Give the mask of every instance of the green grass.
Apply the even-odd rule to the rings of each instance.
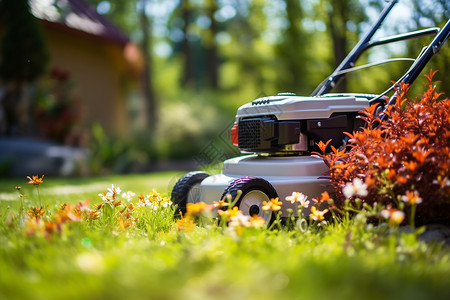
[[[93,200],[99,198],[97,194],[103,192],[113,184],[121,187],[123,191],[131,190],[137,193],[146,193],[151,192],[153,188],[157,189],[159,192],[170,193],[171,189],[176,182],[183,174],[183,172],[165,172],[161,173],[142,175],[114,175],[101,177],[87,178],[68,178],[64,177],[58,178],[53,178],[48,176],[44,176],[44,182],[40,187],[40,191],[43,197],[45,197],[47,203],[57,204],[66,202],[83,201],[87,198]],[[15,188],[17,185],[21,186],[23,194],[29,196],[24,199],[31,203],[37,195],[34,186],[25,184],[28,182],[27,178],[14,178],[12,179],[3,179],[0,182],[0,201],[17,200],[18,200],[18,194]],[[13,201],[11,203],[17,202]]]
[[[313,226],[304,233],[297,229],[276,231],[252,228],[244,230],[239,236],[214,225],[196,226],[192,232],[180,231],[171,217],[172,207],[160,212],[158,216],[149,212],[147,216],[141,215],[141,224],[122,230],[116,221],[95,220],[66,223],[60,233],[53,233],[49,239],[40,234],[26,235],[26,226],[15,213],[19,210],[20,204],[15,186],[21,184],[23,194],[27,194],[25,208],[37,204],[37,194],[34,187],[26,184],[26,179],[13,179],[0,182],[0,299],[237,299],[448,299],[450,295],[450,252],[441,245],[420,243],[414,233],[406,234],[384,224],[377,227],[356,221],[347,221],[318,229]],[[155,188],[160,192],[168,192],[181,174],[172,172],[147,175],[133,175],[75,179],[45,177],[40,189],[41,201],[46,204],[46,218],[56,215],[59,203],[76,203],[87,198],[98,204],[102,202],[97,194],[103,192],[113,184],[121,187],[123,191],[131,190],[138,194],[147,194]]]

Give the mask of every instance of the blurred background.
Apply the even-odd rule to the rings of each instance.
[[[338,65],[376,18],[386,3],[382,0],[73,0],[0,0],[0,176],[20,176],[38,173],[61,175],[93,175],[115,173],[145,172],[168,169],[198,169],[239,154],[229,141],[229,131],[238,107],[258,97],[285,92],[307,95]],[[421,28],[444,25],[450,15],[450,0],[400,0],[376,36],[391,35]],[[401,76],[410,63],[401,62],[384,65],[357,72],[336,89],[341,92],[380,93]],[[424,45],[431,41],[431,37],[374,48],[361,58],[360,65],[391,57],[416,57]],[[450,48],[448,42],[423,72],[428,73],[430,68],[438,69],[437,80],[448,80],[450,63]],[[424,81],[422,75],[414,87],[420,92]],[[450,86],[442,84],[440,91],[450,94]]]

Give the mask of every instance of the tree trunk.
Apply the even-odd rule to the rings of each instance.
[[[148,0],[142,0],[142,8],[140,14],[140,22],[142,34],[142,46],[144,61],[144,68],[143,72],[141,76],[141,82],[143,91],[143,95],[146,103],[147,116],[147,120],[146,120],[148,128],[153,135],[158,121],[157,116],[157,106],[156,99],[153,87],[153,80],[151,72],[152,68],[151,49],[151,26],[150,21],[147,16],[145,12],[145,8]]]
[[[216,37],[218,33],[218,26],[217,22],[214,17],[214,15],[218,8],[216,3],[213,1],[207,9],[207,15],[211,21],[210,28],[210,34],[211,32],[210,38],[207,44],[206,51],[207,77],[208,75],[210,87],[214,89],[219,89],[219,59],[218,55]]]
[[[188,29],[191,21],[191,17],[192,13],[190,5],[189,0],[184,0],[181,6],[182,13],[181,11],[182,18],[184,22],[183,31],[183,38],[181,46],[181,50],[184,55],[184,63],[183,74],[181,82],[183,86],[187,87],[195,85],[195,76],[193,66],[194,68],[193,59],[193,55],[190,43],[188,36]]]
[[[347,53],[347,34],[346,23],[348,19],[348,15],[347,13],[349,9],[348,7],[347,0],[341,0],[332,2],[332,8],[328,12],[329,28],[332,40],[333,45],[334,61],[334,68],[338,67],[342,60],[346,57]],[[339,84],[336,88],[336,92],[347,92],[347,83],[344,77],[339,83]]]

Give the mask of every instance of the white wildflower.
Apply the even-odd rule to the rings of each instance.
[[[358,178],[354,178],[352,182],[347,182],[345,186],[342,190],[342,191],[344,195],[348,200],[354,196],[359,196],[364,197],[368,195],[367,186],[362,180]]]
[[[135,195],[136,195],[135,193],[131,191],[128,191],[126,192],[121,195],[122,197],[123,198],[127,200],[127,202],[130,202]]]
[[[229,226],[234,227],[250,227],[251,225],[250,220],[250,216],[244,215],[241,213],[239,213],[235,216],[231,217],[230,221]]]
[[[107,191],[106,197],[110,198],[115,199],[116,195],[121,193],[122,192],[120,188],[121,187],[115,187],[113,183],[111,187],[112,188],[108,188],[108,193]]]
[[[287,200],[285,201],[289,201],[293,204],[297,202],[298,203],[302,206],[306,208],[308,208],[310,201],[307,201],[308,196],[304,195],[303,193],[293,192],[291,196],[287,196],[285,199]]]

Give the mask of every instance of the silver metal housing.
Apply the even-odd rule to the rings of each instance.
[[[371,95],[363,96],[365,95],[345,94],[338,95],[336,94],[328,94],[318,97],[284,96],[274,96],[259,98],[240,107],[237,112],[236,117],[236,122],[243,118],[273,115],[279,120],[299,120],[328,118],[334,113],[358,112],[369,106],[369,99]]]
[[[298,208],[289,202],[285,202],[285,197],[290,195],[294,192],[300,192],[308,196],[309,200],[320,195],[323,191],[331,191],[331,185],[328,179],[318,179],[329,169],[322,160],[311,156],[272,157],[268,157],[253,155],[233,158],[225,161],[222,174],[210,176],[203,180],[200,186],[200,201],[210,204],[220,199],[224,191],[233,180],[247,176],[251,176],[263,178],[272,184],[279,196],[279,200],[283,202],[282,209],[282,217],[288,217],[287,209],[291,208],[296,212]]]

